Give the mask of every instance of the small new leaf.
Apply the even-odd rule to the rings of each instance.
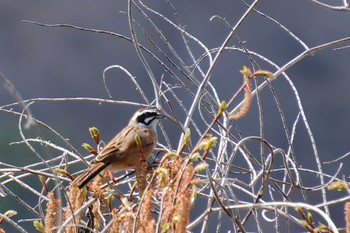
[[[311,213],[309,211],[307,214],[308,221],[311,223],[313,223],[313,217]]]
[[[318,226],[315,228],[319,230],[319,232],[330,232],[332,231],[329,231],[329,227],[325,226],[327,225],[322,224]]]
[[[204,171],[209,165],[207,163],[203,162],[199,164],[195,167],[195,171],[196,173],[199,172]]]
[[[188,144],[189,140],[190,140],[191,132],[189,128],[187,128],[184,136],[183,144],[184,146]]]
[[[202,141],[199,146],[200,149],[206,150],[206,151],[210,149],[216,145],[217,141],[218,138],[214,136],[211,135],[213,134],[207,134]]]
[[[112,205],[113,195],[110,193],[107,198],[108,208],[110,213],[111,213],[113,209]]]
[[[17,215],[17,212],[13,210],[9,210],[5,212],[4,215],[5,216],[9,218],[13,216]],[[4,218],[0,217],[0,224],[2,224],[4,220]]]
[[[250,69],[248,67],[244,66],[243,67],[241,71],[240,69],[240,73],[243,74],[244,79],[245,81],[249,79],[251,77],[252,73]]]
[[[158,174],[160,174],[168,176],[169,174],[169,170],[165,168],[160,167],[162,168],[157,169]]]
[[[329,190],[334,190],[341,191],[346,190],[348,185],[347,186],[346,182],[342,181],[336,181],[331,183],[327,186],[328,191]]]
[[[100,140],[99,134],[99,130],[95,127],[91,127],[90,129],[89,127],[89,131],[91,136],[95,142],[97,146],[99,144]]]
[[[88,151],[90,153],[96,155],[98,154],[98,152],[92,148],[89,144],[85,143],[84,144],[83,142],[82,147]]]
[[[163,157],[163,159],[170,159],[175,158],[179,155],[178,154],[173,152],[170,152],[166,153]]]
[[[13,210],[9,210],[5,212],[4,215],[10,218],[11,217],[17,215],[17,212]]]
[[[166,223],[161,226],[162,230],[163,233],[168,233],[170,230],[170,225],[167,223]]]
[[[47,193],[49,191],[48,188],[45,177],[41,175],[37,176],[39,177],[40,182],[44,188]]]
[[[308,224],[305,220],[301,220],[299,221],[302,226],[306,228],[308,228],[309,225]]]
[[[189,161],[192,162],[196,161],[200,158],[200,154],[198,152],[194,152],[196,153],[193,153]]]
[[[175,215],[173,218],[173,223],[175,224],[180,222],[181,221],[181,217],[179,215]]]
[[[179,155],[182,154],[183,151],[187,144],[189,143],[190,139],[191,133],[189,128],[187,128],[185,132],[185,134],[182,142],[181,147],[178,152]]]
[[[252,77],[255,76],[262,76],[266,78],[273,78],[274,76],[272,72],[265,70],[258,70],[251,75]]]
[[[295,210],[300,216],[305,216],[305,215],[302,208],[298,207],[296,207]]]
[[[42,223],[42,222],[36,220],[32,222],[34,223],[33,224],[36,229],[37,230],[42,233],[46,232],[45,231],[45,229]]]
[[[157,169],[158,177],[160,185],[161,186],[165,186],[167,185],[166,182],[168,180],[167,178],[169,175],[169,170],[165,168],[160,167],[160,168]]]
[[[54,170],[55,173],[66,176],[67,177],[71,180],[74,180],[74,177],[67,171],[63,169],[58,168]]]
[[[222,116],[220,115],[222,115],[225,110],[226,112],[227,106],[225,101],[222,101],[220,105],[219,110],[217,116],[220,117]]]
[[[191,203],[194,203],[197,197],[197,193],[198,195],[197,190],[196,184],[195,186],[193,183],[192,188],[191,199]]]

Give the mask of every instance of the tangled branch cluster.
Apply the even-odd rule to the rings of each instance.
[[[19,118],[19,129],[22,139],[12,144],[25,144],[41,162],[30,164],[24,167],[0,162],[0,199],[16,198],[20,205],[29,210],[32,214],[27,221],[32,221],[36,229],[41,232],[152,232],[192,232],[251,231],[264,232],[268,231],[285,232],[292,229],[302,229],[311,232],[339,232],[331,217],[329,206],[349,201],[348,184],[337,176],[342,168],[340,164],[336,174],[325,174],[315,142],[297,90],[292,80],[285,72],[289,68],[304,58],[326,48],[349,42],[350,38],[337,40],[310,48],[290,31],[273,19],[266,16],[305,48],[303,52],[280,67],[275,63],[262,55],[248,49],[235,33],[252,12],[264,15],[255,9],[258,0],[249,5],[235,26],[229,26],[228,35],[218,48],[209,48],[184,28],[172,3],[165,1],[174,13],[174,20],[140,1],[136,2],[129,0],[128,16],[131,38],[112,32],[61,24],[53,25],[31,22],[45,27],[64,27],[96,33],[103,33],[128,41],[133,44],[153,86],[154,101],[149,101],[151,94],[144,91],[137,78],[133,77],[130,71],[119,65],[108,66],[103,73],[103,79],[108,95],[112,93],[107,86],[106,73],[112,69],[121,70],[134,83],[146,104],[125,101],[91,98],[40,98],[21,100],[11,84],[5,78],[1,77],[7,88],[17,98],[17,102],[1,106],[1,114],[11,114]],[[94,157],[92,147],[84,146],[92,155],[84,157],[55,129],[30,115],[30,105],[56,101],[125,104],[143,106],[154,104],[171,115],[177,127],[177,141],[170,140],[170,132],[162,126],[162,141],[158,146],[163,158],[150,166],[141,163],[135,174],[128,173],[107,184],[110,178],[107,173],[97,177],[87,188],[79,189],[69,185],[76,175],[71,168],[77,164],[86,163]],[[230,75],[244,81],[240,88],[233,89],[230,100],[226,102],[220,98],[220,90],[210,80],[223,53],[229,51],[234,55],[244,55],[250,63],[240,73]],[[282,125],[287,147],[282,148],[267,140],[265,134],[264,116],[260,93],[268,88],[278,111],[278,118]],[[292,92],[298,109],[291,127],[286,121],[283,110],[272,83],[283,78],[287,81]],[[297,130],[301,124],[306,130],[316,167],[300,164],[293,147]],[[189,66],[173,47],[154,19],[160,20],[178,32],[192,62]],[[240,128],[236,120],[245,118],[252,107],[252,103],[256,103],[257,109],[256,117],[260,134],[247,136]],[[22,121],[27,121],[27,126],[34,128],[45,128],[58,138],[57,142],[34,137],[27,137],[22,129]],[[1,224],[8,223],[21,232],[27,232],[20,223],[11,219],[17,211],[10,210],[0,214],[0,232],[4,232]],[[48,159],[37,151],[33,145],[52,148],[62,154],[52,159]],[[38,202],[34,207],[9,187],[13,184],[19,184],[23,194],[33,196]],[[343,190],[344,196],[334,200],[327,200],[327,188]],[[156,61],[166,74],[158,78],[149,64],[149,60]],[[29,181],[38,177],[42,185],[41,190],[32,188]],[[138,43],[138,29],[149,42],[149,46]],[[160,37],[168,50],[162,50],[151,36]],[[192,42],[203,50],[201,56],[196,57],[192,50]],[[304,183],[306,177],[313,177],[313,185],[307,187]],[[274,67],[274,72],[261,69],[259,64]],[[316,204],[312,199],[316,192],[322,202]],[[145,32],[145,25],[152,25],[153,33]],[[240,47],[230,45],[234,38]],[[345,217],[350,218],[348,203]],[[23,107],[23,111],[13,110],[18,106]],[[177,116],[186,116],[182,121]],[[136,21],[140,16],[143,21]],[[62,141],[65,146],[59,146]]]

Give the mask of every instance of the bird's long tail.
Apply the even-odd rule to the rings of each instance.
[[[80,189],[84,187],[94,178],[103,170],[110,164],[103,162],[98,162],[93,164],[92,165],[87,171],[80,175],[73,181],[72,185],[76,186]]]

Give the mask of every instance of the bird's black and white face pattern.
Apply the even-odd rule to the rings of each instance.
[[[135,124],[140,125],[145,127],[149,127],[155,129],[158,120],[164,117],[157,109],[153,108],[145,108],[138,110],[133,116],[130,122],[130,124]]]

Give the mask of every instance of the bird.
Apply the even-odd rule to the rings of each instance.
[[[156,107],[148,107],[146,108],[142,108],[136,111],[131,118],[127,126],[120,131],[111,141],[107,143],[105,147],[100,151],[92,162],[90,167],[83,173],[78,176],[72,183],[73,186],[77,186],[80,190],[84,187],[101,172],[106,169],[112,171],[119,171],[134,168],[140,163],[140,157],[142,152],[143,157],[146,158],[150,156],[154,149],[157,143],[157,132],[156,127],[159,120],[165,117]],[[140,140],[137,143],[136,136],[137,134]]]

